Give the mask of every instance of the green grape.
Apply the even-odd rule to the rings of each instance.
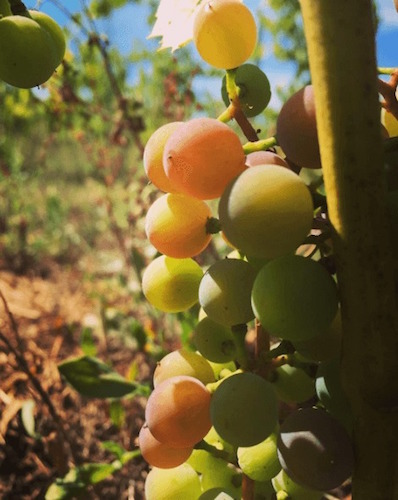
[[[189,120],[179,127],[168,139],[164,148],[163,163],[166,174],[176,191],[204,200],[208,200],[220,197],[226,186],[233,178],[246,169],[244,152],[238,135],[227,125],[214,118],[201,117]]]
[[[276,492],[285,491],[289,496],[289,500],[322,500],[323,496],[322,492],[313,490],[300,485],[294,482],[286,473],[283,469],[282,469],[277,476],[272,479],[272,484]]]
[[[217,432],[213,425],[204,438],[203,437],[204,441],[213,446],[217,449],[223,451],[229,455],[230,462],[234,462],[236,458],[236,448],[222,438]]]
[[[224,460],[219,458],[216,458],[208,454],[209,456],[205,464],[201,474],[201,483],[203,491],[207,491],[216,488],[221,488],[226,491],[230,492],[233,497],[239,499],[241,498],[241,473],[234,467]]]
[[[186,448],[173,448],[158,441],[151,433],[146,424],[141,429],[138,437],[140,450],[144,459],[151,465],[156,467],[165,469],[177,467],[186,461],[190,456],[192,452],[192,447]]]
[[[211,396],[204,384],[194,377],[179,375],[167,379],[160,383],[149,396],[145,411],[145,418],[151,434],[159,441],[173,448],[188,448],[199,442],[207,434],[211,427],[210,415],[209,411]]]
[[[55,68],[61,63],[64,57],[66,48],[66,44],[64,35],[61,27],[57,24],[55,20],[43,12],[35,10],[29,10],[29,14],[32,19],[37,23],[48,33],[51,38],[52,43],[56,53],[56,59]]]
[[[277,154],[270,151],[258,151],[250,153],[246,156],[246,166],[251,167],[258,165],[278,165],[289,169],[289,166],[283,158]]]
[[[287,158],[300,167],[307,168],[321,168],[321,162],[319,148],[317,129],[314,96],[312,85],[308,85],[291,96],[283,105],[278,116],[276,134],[278,142]]]
[[[219,218],[222,230],[230,243],[244,253],[252,257],[271,259],[293,252],[303,241],[311,229],[313,218],[313,205],[311,195],[307,187],[297,174],[286,168],[276,165],[257,165],[247,169],[229,184],[222,195],[219,204]]]
[[[206,491],[200,496],[198,500],[240,500],[240,495],[239,497],[235,496],[234,497],[232,493],[226,491],[222,488],[218,487],[219,488],[212,488]]]
[[[257,29],[254,17],[248,8],[241,2],[234,0],[210,0],[202,3],[194,19],[193,38],[196,48],[202,59],[212,66],[222,69],[231,69],[242,65],[251,55],[254,50],[257,40]]]
[[[199,303],[210,319],[223,325],[230,326],[247,323],[254,318],[250,297],[253,284],[257,272],[245,261],[238,259],[224,259],[216,262],[208,268],[200,283],[199,290]]]
[[[263,482],[255,481],[254,486],[254,500],[275,500],[275,491],[272,485],[272,482],[270,481]]]
[[[146,500],[179,500],[196,499],[202,494],[199,476],[189,464],[185,463],[177,467],[169,469],[162,469],[154,467],[148,474],[145,483],[145,496]]]
[[[259,376],[252,373],[246,372],[229,376],[222,381],[213,394],[210,408],[212,424],[220,436],[232,445],[239,447],[246,447],[255,445],[266,439],[273,431],[277,423],[277,398],[272,384]]]
[[[286,364],[279,367],[274,370],[272,382],[279,398],[286,403],[302,403],[309,400],[315,396],[315,381],[302,369]]]
[[[202,252],[207,246],[211,239],[211,234],[207,233],[206,228],[206,224],[211,215],[211,211],[208,205],[204,201],[181,194],[175,193],[168,193],[157,199],[150,207],[146,215],[145,224],[145,229],[146,235],[151,244],[161,253],[174,258],[186,258],[195,256]]]
[[[350,477],[352,473],[354,460],[352,445],[348,433],[339,421],[322,409],[312,408],[306,408],[295,411],[289,415],[281,425],[278,440],[278,457],[282,467],[293,481],[308,488],[320,491],[326,491],[337,487]]]
[[[210,360],[208,360],[210,364],[211,365],[216,378],[216,380],[218,380],[224,377],[224,373],[231,373],[236,371],[237,367],[234,361],[232,361],[224,363],[217,363],[213,362]]]
[[[215,381],[215,376],[212,368],[208,361],[204,357],[197,353],[190,351],[184,348],[180,348],[167,354],[158,362],[153,375],[153,383],[155,388],[160,383],[169,378],[179,375],[185,375],[193,377],[199,380],[205,385]]]
[[[236,357],[237,352],[235,342],[232,334],[231,329],[214,321],[207,317],[205,317],[194,328],[192,337],[192,341],[198,351],[207,359],[216,363],[225,363],[234,360]]]
[[[164,312],[180,312],[188,309],[198,302],[198,293],[200,281],[203,275],[201,267],[193,260],[189,258],[183,259],[176,259],[165,256],[159,256],[148,265],[143,274],[142,281],[142,289],[145,296],[149,303]]]
[[[339,357],[331,361],[320,363],[317,370],[315,386],[317,395],[320,401],[329,413],[330,413],[342,423],[349,432],[352,430],[353,420],[350,403],[343,389],[340,374],[340,366]]]
[[[3,16],[8,16],[12,15],[12,13],[9,2],[8,0],[0,0],[0,15]]]
[[[275,336],[292,341],[309,339],[324,332],[329,326],[336,314],[338,306],[337,289],[333,279],[322,265],[313,260],[296,255],[288,255],[274,260],[265,265],[258,274],[254,283],[252,294],[252,304],[255,314],[265,329]]]
[[[253,117],[261,113],[267,106],[271,97],[271,92],[269,80],[263,71],[255,65],[246,63],[238,67],[236,73],[236,84],[239,88],[239,100],[243,111],[247,117]],[[221,90],[222,98],[227,107],[230,103],[226,86],[226,76],[223,77]]]
[[[269,481],[278,474],[281,469],[277,454],[277,437],[276,433],[272,433],[268,438],[256,445],[249,447],[239,447],[237,451],[238,462],[243,473],[253,480],[264,482]]]

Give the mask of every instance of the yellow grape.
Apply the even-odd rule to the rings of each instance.
[[[392,137],[398,136],[398,122],[397,118],[395,118],[393,114],[385,110],[383,110],[383,116],[384,126],[389,136]]]
[[[159,256],[148,265],[143,274],[142,283],[142,290],[147,300],[155,307],[165,312],[180,312],[188,309],[198,302],[198,294],[199,286],[203,273],[201,267],[193,259],[176,259],[165,256]]]
[[[298,175],[286,168],[276,165],[257,165],[247,169],[231,182],[222,194],[219,205],[219,217],[222,229],[229,242],[244,253],[252,257],[270,259],[293,252],[303,241],[311,229],[313,217],[313,204],[310,191]]]
[[[170,136],[165,146],[163,160],[164,167],[167,177],[178,192],[204,200],[214,199],[220,197],[226,186],[230,181],[245,169],[245,157],[239,137],[230,127],[216,119],[203,117],[187,121]]]
[[[202,252],[210,242],[212,235],[206,232],[206,224],[209,217],[211,217],[211,211],[208,205],[203,200],[199,200],[183,194],[175,193],[168,193],[157,199],[150,207],[146,215],[145,228],[147,237],[151,243],[159,252],[174,258],[183,258],[192,257]]]
[[[168,123],[160,127],[152,134],[147,142],[144,150],[143,159],[144,169],[149,180],[160,190],[166,192],[173,192],[175,191],[165,173],[163,165],[163,153],[165,144],[170,135],[184,122],[177,121]]]
[[[257,29],[255,20],[250,10],[242,2],[235,0],[212,0],[203,2],[194,19],[194,43],[202,59],[212,66],[222,69],[231,69],[242,65],[251,55],[255,48],[257,40]]]
[[[207,434],[211,427],[210,414],[210,406],[211,396],[204,384],[194,377],[180,375],[166,379],[157,386],[148,398],[145,413],[145,418],[150,431],[157,440],[173,448],[186,448],[194,446]]]
[[[150,465],[165,469],[176,467],[185,462],[190,456],[193,449],[192,447],[184,448],[173,448],[157,440],[151,433],[147,425],[145,423],[140,432],[138,438],[139,442],[139,446],[143,457]]]
[[[189,464],[185,463],[177,467],[169,469],[162,469],[154,467],[148,474],[145,483],[145,500],[170,500],[197,499],[201,494],[201,489],[199,476]]]

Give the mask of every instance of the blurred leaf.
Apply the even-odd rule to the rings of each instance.
[[[122,405],[120,400],[116,399],[110,401],[109,411],[110,413],[110,418],[112,422],[116,427],[120,429],[123,425],[125,421],[125,411]]]
[[[87,327],[84,327],[81,334],[80,344],[83,351],[86,356],[95,356],[97,353],[97,349],[94,340],[93,332],[91,328]]]
[[[25,402],[24,403],[21,409],[21,417],[23,425],[28,435],[36,439],[40,437],[40,434],[36,432],[35,427],[35,419],[34,414],[35,404],[34,400],[30,399]]]
[[[119,460],[121,460],[126,451],[121,445],[114,441],[105,441],[101,443],[101,446],[106,450],[114,454],[118,459]]]
[[[90,6],[90,10],[92,14],[96,17],[106,17],[110,15],[113,9],[118,8],[124,6],[127,2],[127,0],[92,0]]]

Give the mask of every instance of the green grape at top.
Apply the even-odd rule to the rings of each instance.
[[[154,468],[149,472],[145,482],[145,496],[146,500],[173,500],[197,499],[202,493],[199,476],[189,464],[185,463],[177,467],[166,469]]]
[[[257,29],[255,20],[250,10],[240,0],[206,0],[201,5],[194,19],[194,33],[193,37],[194,43],[202,59],[212,66],[222,69],[231,69],[240,66],[250,57],[254,50],[257,42]]]
[[[254,446],[238,448],[237,453],[238,463],[244,474],[254,480],[264,482],[270,480],[278,474],[281,469],[277,453],[277,433],[272,433],[268,438]]]
[[[263,71],[255,65],[246,63],[237,68],[235,80],[239,90],[239,99],[242,109],[246,116],[253,117],[261,113],[267,106],[271,97],[271,92],[269,80]],[[226,76],[223,77],[221,90],[222,98],[226,106],[228,106],[230,102],[226,86]]]
[[[0,18],[0,79],[11,85],[21,88],[31,88],[46,82],[51,76],[64,57],[65,49],[65,39],[61,28],[51,17],[41,12],[31,10],[19,15],[11,15]]]
[[[230,243],[244,253],[253,257],[272,259],[293,252],[303,241],[311,229],[313,217],[313,205],[310,192],[300,177],[290,170],[278,165],[258,165],[246,169],[227,186],[220,199],[219,206],[219,218],[222,230]]]
[[[296,255],[289,255],[270,261],[259,272],[254,283],[252,293],[252,304],[255,314],[265,329],[275,336],[292,341],[309,339],[324,332],[331,323],[337,313],[338,305],[337,287],[333,279],[324,267],[314,260]]]

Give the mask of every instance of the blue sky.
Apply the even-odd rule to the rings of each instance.
[[[146,24],[148,9],[147,5],[130,5],[116,10],[112,16],[104,22],[99,24],[100,30],[108,35],[111,43],[117,45],[122,52],[129,53],[135,43],[146,44],[156,50],[158,44],[157,40],[145,40],[152,28]],[[398,67],[398,14],[395,9],[393,0],[377,0],[380,19],[380,23],[376,41],[377,58],[379,66],[388,67]],[[288,83],[294,72],[294,66],[275,60],[270,50],[264,57],[262,68],[266,73],[273,88],[278,85],[284,85]],[[49,0],[24,0],[28,8],[39,8],[53,17],[62,25],[70,25],[68,18]],[[254,12],[258,9],[268,12],[267,0],[245,0],[246,5]],[[81,10],[81,0],[69,0],[65,3],[60,0],[72,13]],[[275,91],[270,105],[279,106]]]

